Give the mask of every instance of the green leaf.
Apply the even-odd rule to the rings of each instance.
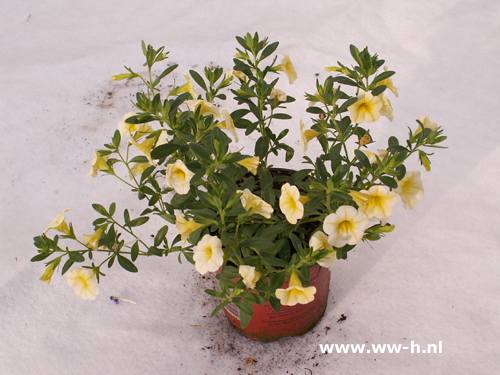
[[[284,272],[280,272],[275,274],[270,278],[270,293],[273,294],[275,293],[276,289],[281,288],[283,285],[285,280],[285,276]]]
[[[149,219],[149,217],[140,217],[135,219],[134,219],[126,223],[125,222],[125,226],[130,227],[135,227],[140,226],[146,223]]]
[[[386,71],[376,76],[372,82],[371,85],[373,85],[390,77],[394,75],[396,73],[393,71]]]
[[[240,244],[243,246],[251,248],[256,250],[269,251],[273,250],[273,249],[275,245],[273,242],[268,239],[261,237],[254,237]]]
[[[287,114],[281,113],[276,113],[271,116],[271,117],[275,119],[283,119],[285,120],[290,119],[293,117]]]
[[[170,142],[165,144],[164,144],[154,148],[151,153],[151,157],[154,159],[160,159],[165,158],[178,150],[182,147],[181,145]],[[146,160],[147,162],[147,157]]]
[[[156,247],[160,245],[163,241],[164,240],[169,228],[167,224],[160,229],[155,237],[154,242],[154,246]]]
[[[346,77],[342,76],[335,76],[337,77],[333,77],[333,82],[337,82],[341,84],[357,87],[359,87],[358,83],[355,81]]]
[[[138,258],[139,252],[139,242],[137,241],[132,245],[131,250],[131,257],[132,261],[134,261]]]
[[[252,315],[249,315],[244,313],[240,311],[240,320],[241,328],[246,328],[250,322],[252,317]]]
[[[198,85],[206,91],[208,91],[207,87],[202,77],[197,72],[193,70],[189,70],[189,72],[191,76]],[[192,98],[195,99],[197,98]]]
[[[115,145],[115,148],[118,148],[120,144],[121,140],[121,135],[119,131],[117,130],[116,130],[113,136],[112,141],[114,147]]]
[[[266,136],[261,136],[257,141],[255,147],[255,156],[259,156],[260,160],[263,160],[267,154],[269,149],[269,140]]]
[[[224,307],[229,303],[226,301],[223,302],[216,307],[211,314],[211,317],[213,317]]]
[[[371,91],[371,92],[373,96],[377,96],[384,92],[385,91],[387,87],[384,85],[380,85],[382,86],[378,86]]]
[[[395,189],[398,187],[398,183],[397,182],[394,178],[387,176],[380,176],[379,178],[382,183],[389,187],[393,189]]]
[[[127,258],[123,256],[118,254],[117,256],[118,258],[118,263],[126,270],[134,273],[138,271],[137,267]]]
[[[313,107],[308,107],[306,110],[306,112],[316,114],[323,114],[325,113],[324,110],[318,107],[317,107],[311,106]]]
[[[269,303],[270,303],[274,311],[278,313],[280,312],[282,306],[280,301],[278,298],[271,296],[269,299]]]
[[[109,215],[105,208],[102,205],[98,204],[92,204],[93,209],[100,214],[104,216],[108,217]]]
[[[48,254],[39,254],[30,259],[31,262],[36,262],[41,261],[47,258],[50,254],[51,253],[46,253]]]
[[[160,82],[162,78],[169,74],[178,67],[178,64],[174,64],[163,71],[153,83],[153,87],[157,86]]]
[[[68,259],[65,263],[63,267],[62,268],[61,275],[64,275],[71,267],[74,263],[75,262],[70,259]]]
[[[68,253],[69,259],[70,259],[74,262],[81,262],[85,261],[85,258],[77,251],[71,251]]]
[[[116,205],[114,202],[110,204],[109,211],[109,215],[112,216],[114,215],[116,209]]]
[[[278,258],[270,257],[263,257],[262,259],[265,264],[275,267],[280,267],[284,268],[288,267],[289,263],[288,262]]]
[[[203,160],[209,162],[211,161],[211,157],[209,152],[203,147],[199,145],[194,143],[190,143],[189,146],[192,152],[197,156]]]
[[[355,152],[356,158],[357,158],[365,168],[370,169],[371,167],[371,165],[368,158],[361,150],[357,149],[353,151]]]
[[[272,54],[273,53],[274,53],[277,48],[279,44],[279,42],[274,42],[265,47],[260,57],[260,60],[262,60],[266,58]]]

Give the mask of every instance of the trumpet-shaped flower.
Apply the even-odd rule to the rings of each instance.
[[[281,62],[281,65],[277,67],[277,69],[283,71],[287,74],[289,81],[290,84],[293,84],[298,77],[297,73],[293,64],[288,54],[283,54],[284,57]]]
[[[71,233],[67,224],[64,220],[64,214],[72,208],[68,208],[56,216],[54,220],[50,223],[48,227],[42,234],[46,234],[50,229],[55,229],[59,231],[68,235]]]
[[[92,177],[97,177],[99,171],[109,171],[111,170],[109,166],[106,161],[109,157],[109,155],[101,156],[100,151],[96,150],[95,149],[93,158],[91,163],[91,167],[87,175],[87,176]]]
[[[231,116],[227,110],[222,110],[221,114],[222,114],[223,121],[222,121],[217,124],[221,129],[225,129],[229,131],[233,136],[236,142],[238,142],[239,141],[235,126]]]
[[[424,195],[424,191],[423,184],[421,180],[419,171],[411,171],[406,173],[405,177],[401,180],[397,180],[398,184],[398,188],[394,191],[401,197],[405,209],[411,209],[415,208],[418,202]]]
[[[261,273],[257,271],[256,271],[255,267],[244,265],[240,265],[239,268],[239,273],[242,277],[243,278],[243,282],[247,287],[251,289],[255,288],[257,282],[260,278],[261,277]]]
[[[38,279],[44,282],[48,285],[49,285],[52,276],[56,267],[60,264],[60,259],[62,258],[58,257],[60,258],[56,258],[53,262],[48,265],[45,271],[41,277]]]
[[[382,92],[379,96],[381,100],[382,104],[382,107],[380,111],[380,114],[386,117],[391,121],[393,121],[393,113],[394,111],[390,101],[387,97],[386,98]]]
[[[220,113],[218,108],[213,104],[201,99],[199,100],[190,100],[186,101],[186,103],[191,111],[196,112],[199,106],[200,108],[200,113],[202,116],[206,116],[213,115],[218,118],[220,117]]]
[[[333,246],[339,248],[345,246],[346,244],[355,245],[362,240],[365,231],[369,225],[369,221],[367,215],[361,211],[356,210],[353,206],[344,205],[339,207],[336,212],[331,214],[326,217],[323,226],[324,231],[328,236],[328,242]]]
[[[194,253],[193,258],[195,262],[195,268],[199,273],[203,275],[207,272],[215,272],[222,266],[223,262],[223,256],[222,243],[219,238],[206,234],[198,243],[196,249]]]
[[[142,143],[138,143],[135,139],[131,137],[130,141],[138,151],[139,151],[145,155],[151,164],[156,165],[153,160],[151,156],[151,152],[154,144],[156,140],[156,137],[146,138]]]
[[[94,234],[90,235],[82,234],[82,236],[84,240],[84,244],[88,247],[93,249],[96,250],[98,249],[98,244],[104,231],[105,230],[101,228],[94,232]]]
[[[259,165],[259,157],[250,157],[245,159],[244,159],[237,162],[239,164],[248,169],[252,174],[256,175],[257,173],[257,169]]]
[[[247,77],[246,76],[242,71],[235,70],[231,70],[227,72],[226,71],[225,79],[233,78],[231,77],[234,76],[241,80],[246,82]]]
[[[69,286],[73,288],[74,292],[80,296],[84,299],[95,300],[99,293],[97,279],[93,270],[89,269],[78,268],[67,272],[67,281]]]
[[[287,96],[286,93],[279,89],[272,89],[271,93],[270,94],[270,98],[274,100],[276,102],[284,102],[287,100]]]
[[[294,306],[297,304],[306,304],[314,300],[314,296],[316,292],[316,287],[312,286],[308,287],[303,287],[301,283],[296,270],[292,270],[290,277],[289,287],[285,289],[277,289],[275,294],[280,301],[282,305],[287,306]]]
[[[131,124],[124,122],[129,118],[137,115],[138,114],[133,112],[129,112],[124,115],[122,120],[118,123],[118,129],[122,137],[125,134],[130,134],[135,131],[139,128],[139,124]]]
[[[138,140],[143,136],[151,133],[155,130],[147,123],[141,123],[143,124],[139,124],[139,126],[137,130],[133,135],[133,139],[137,141]]]
[[[191,220],[186,220],[182,214],[178,213],[177,215],[176,213],[176,222],[175,224],[179,234],[180,234],[182,242],[185,243],[190,234],[194,232],[196,230],[204,226],[203,224],[196,223],[195,221]]]
[[[438,125],[437,124],[432,122],[432,120],[428,117],[426,116],[424,117],[421,116],[417,119],[421,122],[424,127],[425,128],[423,129],[428,128],[432,130],[436,130],[438,129]],[[414,133],[414,135],[415,135],[419,134],[422,130],[420,124]]]
[[[384,80],[380,81],[376,86],[382,86],[382,85],[386,86],[389,90],[393,92],[396,97],[398,97],[398,91],[396,87],[394,85],[391,77],[389,77]],[[388,71],[388,67],[386,66],[384,66],[384,71]]]
[[[129,175],[130,179],[132,179],[137,175],[142,175],[143,172],[152,165],[152,164],[148,162],[146,163],[136,163],[130,168]]]
[[[360,210],[364,212],[368,217],[368,219],[372,219],[383,220],[392,214],[392,207],[397,203],[397,197],[396,193],[390,191],[384,186],[373,186],[368,190],[362,190],[358,193],[366,195],[366,199],[357,199],[355,195],[353,198],[358,205]]]
[[[312,139],[316,137],[322,133],[320,133],[312,129],[305,129],[305,126],[302,120],[301,119],[300,123],[301,144],[302,144],[303,151],[305,154],[308,148],[308,142]]]
[[[333,248],[328,242],[328,237],[325,233],[321,231],[316,231],[310,239],[309,244],[310,247],[313,248],[313,251],[325,250],[329,250],[329,254],[317,263],[322,267],[328,268],[330,271],[333,264],[334,260],[336,256],[336,252]]]
[[[374,96],[369,92],[363,92],[358,95],[358,101],[347,108],[350,113],[351,120],[355,123],[361,123],[366,122],[371,123],[378,120],[380,116],[380,111],[383,105],[381,100],[378,96]]]
[[[258,196],[253,194],[249,189],[245,189],[242,191],[237,189],[237,193],[242,193],[240,198],[242,206],[247,210],[251,210],[249,214],[258,214],[264,217],[269,219],[273,213],[273,209],[271,205]]]
[[[288,222],[292,224],[296,224],[298,220],[302,218],[304,213],[304,205],[300,201],[300,192],[296,186],[291,186],[288,182],[282,186],[281,191],[281,195],[279,201],[279,205],[282,212],[285,216]]]
[[[186,80],[186,83],[178,88],[176,91],[177,94],[188,92],[190,93],[193,99],[197,99],[198,95],[195,90],[192,82],[191,78],[187,72],[184,72],[183,74]]]
[[[172,164],[168,164],[167,166],[165,178],[167,185],[175,190],[177,194],[184,195],[188,193],[190,188],[190,181],[194,174],[194,173],[190,171],[182,161],[183,160],[178,159]]]

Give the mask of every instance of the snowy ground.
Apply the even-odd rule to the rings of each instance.
[[[4,173],[1,180],[0,311],[0,374],[250,374],[497,374],[500,330],[498,289],[500,260],[498,214],[500,207],[498,190],[500,150],[497,132],[500,110],[497,83],[499,58],[500,8],[498,1],[314,1],[124,1],[0,0],[0,111],[3,115],[0,145]],[[332,271],[331,294],[326,315],[311,333],[266,344],[248,340],[232,330],[224,316],[208,317],[216,303],[202,292],[213,280],[198,275],[189,264],[178,265],[175,258],[141,261],[136,276],[114,267],[100,285],[101,297],[92,302],[82,300],[67,286],[65,277],[54,276],[50,287],[39,281],[44,265],[28,261],[35,253],[31,238],[41,233],[56,214],[71,206],[66,218],[82,233],[90,233],[94,214],[90,204],[116,201],[119,208],[137,207],[133,193],[109,177],[86,178],[94,149],[107,142],[125,112],[133,110],[129,100],[137,87],[132,83],[111,83],[110,76],[123,72],[123,65],[141,68],[140,41],[167,48],[172,62],[180,65],[174,76],[183,83],[181,72],[216,64],[230,70],[236,36],[251,31],[281,42],[278,52],[290,54],[300,78],[286,90],[300,102],[291,109],[297,128],[300,117],[307,121],[302,93],[314,91],[315,73],[325,79],[324,67],[349,59],[349,43],[378,53],[397,74],[393,79],[401,95],[393,100],[395,122],[374,125],[403,136],[418,116],[428,116],[445,129],[449,150],[438,150],[432,160],[433,172],[423,173],[426,195],[413,212],[398,208],[393,215],[396,231],[372,246],[361,243],[345,262],[337,262]],[[412,341],[422,346],[442,342],[443,354],[320,354],[319,344],[408,344]],[[114,304],[106,296],[116,295],[136,301],[138,305]],[[249,370],[245,359],[251,357],[257,360]],[[348,319],[337,322],[342,313]]]

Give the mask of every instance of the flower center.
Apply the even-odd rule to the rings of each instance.
[[[349,220],[345,220],[339,223],[339,229],[340,233],[344,236],[350,234],[352,230],[352,222]]]
[[[172,174],[173,178],[182,181],[186,179],[186,176],[185,172],[181,169],[176,169]]]

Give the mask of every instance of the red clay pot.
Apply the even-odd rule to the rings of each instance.
[[[313,328],[318,322],[324,314],[327,305],[331,272],[325,267],[315,266],[311,268],[311,274],[310,281],[311,285],[316,287],[315,299],[311,302],[305,305],[299,304],[292,306],[282,306],[280,312],[276,313],[267,301],[264,305],[253,305],[253,310],[254,314],[249,324],[245,329],[241,328],[238,308],[234,305],[229,305],[224,308],[224,311],[231,324],[241,333],[246,336],[255,340],[269,342],[278,340],[284,337],[304,334]],[[288,288],[288,280],[287,280],[282,288]]]

